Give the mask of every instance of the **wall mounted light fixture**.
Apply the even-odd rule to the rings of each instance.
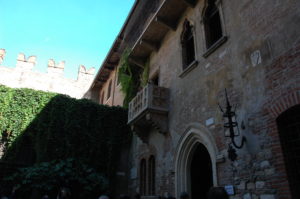
[[[226,105],[226,109],[225,112],[219,104],[219,106],[222,113],[223,111],[224,125],[224,131],[225,137],[229,137],[231,139],[231,143],[229,144],[228,155],[231,160],[232,161],[236,160],[237,156],[236,151],[231,145],[232,144],[235,148],[240,149],[241,149],[246,141],[246,139],[243,135],[240,146],[239,144],[238,146],[235,141],[235,137],[239,136],[240,135],[238,122],[236,120],[236,115],[235,110],[232,110],[232,107],[228,99],[227,91],[225,88]],[[244,126],[243,124],[243,128],[244,130]]]

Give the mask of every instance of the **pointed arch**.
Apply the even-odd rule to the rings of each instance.
[[[183,70],[185,70],[189,65],[195,61],[195,43],[193,31],[193,27],[191,23],[191,22],[186,19],[183,24],[183,28],[180,39],[181,37],[182,54],[182,58]]]
[[[209,48],[222,38],[223,34],[221,19],[221,18],[218,6],[216,4],[216,0],[207,0],[206,3],[206,5],[203,12],[203,20],[205,33],[206,47]]]
[[[198,123],[194,123],[189,125],[189,126],[179,141],[176,151],[175,164],[175,169],[176,173],[175,180],[176,185],[175,189],[177,198],[180,194],[180,193],[184,191],[189,191],[189,184],[190,178],[188,174],[189,166],[192,160],[193,155],[192,155],[199,144],[203,145],[206,148],[211,160],[212,170],[212,177],[213,185],[216,186],[217,184],[217,173],[216,166],[218,151],[215,141],[213,137],[209,131],[202,125]]]

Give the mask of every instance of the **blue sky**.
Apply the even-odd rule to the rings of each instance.
[[[6,56],[2,66],[8,66],[15,67],[17,57],[18,53],[23,52],[26,57],[33,55],[37,56],[37,63],[35,70],[42,72],[46,72],[48,59],[53,58],[57,63],[61,61],[66,61],[65,68],[65,76],[68,78],[76,79],[79,65],[82,64],[87,68],[94,67],[98,70],[113,42],[120,30],[135,0],[0,0],[0,48],[6,49]]]

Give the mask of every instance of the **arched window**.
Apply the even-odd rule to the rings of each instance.
[[[193,28],[188,20],[185,20],[183,30],[181,37],[182,51],[183,69],[183,70],[187,68],[194,60],[195,62],[195,53],[194,38],[192,28]]]
[[[110,98],[111,94],[111,92],[112,80],[110,80],[108,88],[107,99],[108,100]]]
[[[149,164],[148,171],[148,185],[149,195],[155,195],[155,158],[152,154],[152,156],[150,156],[148,163]]]
[[[204,24],[205,33],[206,41],[206,47],[209,48],[214,44],[220,39],[221,39],[223,34],[222,31],[221,21],[219,12],[218,8],[215,3],[216,0],[208,0],[207,2],[207,6],[205,11],[203,20]]]
[[[142,195],[146,195],[146,176],[147,178],[146,173],[146,160],[144,159],[142,159],[140,163],[140,194]]]

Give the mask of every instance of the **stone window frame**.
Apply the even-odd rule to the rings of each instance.
[[[208,6],[208,1],[210,0],[205,0],[204,8],[202,9],[202,13],[200,22],[200,26],[202,31],[203,39],[202,43],[203,48],[203,52],[204,52],[202,56],[205,58],[206,58],[210,55],[226,42],[228,39],[225,23],[225,21],[222,4],[222,0],[216,0],[215,3],[216,6],[218,10],[220,18],[222,33],[222,35],[220,39],[218,40],[208,48],[207,47],[206,36],[206,32],[205,28],[204,19],[205,13]]]
[[[179,140],[176,150],[175,163],[175,194],[176,198],[180,198],[180,193],[188,190],[190,178],[187,174],[188,169],[187,166],[190,160],[191,161],[190,157],[190,153],[194,146],[199,143],[205,146],[210,156],[212,162],[213,182],[213,186],[218,186],[217,169],[217,164],[223,163],[225,159],[223,154],[219,151],[214,137],[210,131],[203,125],[200,123],[191,123],[184,132]]]
[[[156,188],[156,157],[153,153],[149,153],[151,154],[144,155],[140,158],[139,159],[139,192],[141,196],[155,196]]]
[[[182,64],[182,71],[180,75],[178,76],[182,78],[191,71],[198,65],[198,58],[197,39],[195,23],[191,20],[187,18],[186,17],[182,24],[183,29],[182,29],[180,37],[180,44]],[[184,33],[185,29],[184,31],[185,22],[186,23],[189,22],[191,27],[192,35],[193,33],[194,47],[194,61],[191,62],[188,66],[184,67],[183,66],[184,64],[183,55],[184,57],[183,52],[182,41],[182,37]]]

